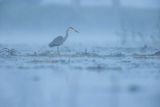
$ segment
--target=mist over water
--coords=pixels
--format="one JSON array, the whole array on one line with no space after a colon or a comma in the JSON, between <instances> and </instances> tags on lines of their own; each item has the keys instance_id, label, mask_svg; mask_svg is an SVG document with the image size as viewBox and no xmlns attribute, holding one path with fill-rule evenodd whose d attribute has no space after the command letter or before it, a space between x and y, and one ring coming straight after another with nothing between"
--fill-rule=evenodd
<instances>
[{"instance_id":1,"label":"mist over water","mask_svg":"<svg viewBox=\"0 0 160 107\"><path fill-rule=\"evenodd\" d=\"M110 1L112 0L104 0L98 1L107 5L95 5L97 2L96 0L94 5L94 1L89 0L85 1L78 0L54 1L37 0L33 1L21 0L1 0L0 5L0 26L1 42L9 43L16 42L25 42L22 38L34 38L26 41L26 42L34 40L35 43L37 37L39 42L46 42L50 39L51 40L55 37L59 35L64 35L64 34L68 26L73 26L81 32L78 36L79 40L86 41L86 40L90 41L95 38L99 40L111 40L114 46L115 41L121 44L125 41L127 44L127 40L130 44L132 41L134 46L135 44L143 45L147 44L146 41L156 45L155 42L156 38L159 39L159 28L156 26L159 22L159 7L157 7L158 0L149 0L145 1L141 0L136 2L137 1L121 0L123 1L116 0ZM15 38L14 41L10 41L10 38ZM146 5L141 8L139 4ZM6 37L9 40L9 41L6 41ZM130 6L131 3L134 6Z\"/></svg>"},{"instance_id":2,"label":"mist over water","mask_svg":"<svg viewBox=\"0 0 160 107\"><path fill-rule=\"evenodd\" d=\"M160 0L0 0L0 107L159 107L160 105L160 59ZM67 39L67 31L69 31L69 36Z\"/></svg>"}]
</instances>

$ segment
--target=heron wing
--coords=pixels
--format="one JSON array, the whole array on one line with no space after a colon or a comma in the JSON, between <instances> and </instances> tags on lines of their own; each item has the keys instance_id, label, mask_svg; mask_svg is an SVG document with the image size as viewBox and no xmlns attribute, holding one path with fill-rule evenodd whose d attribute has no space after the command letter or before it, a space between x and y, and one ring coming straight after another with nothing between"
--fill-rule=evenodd
<instances>
[{"instance_id":1,"label":"heron wing","mask_svg":"<svg viewBox=\"0 0 160 107\"><path fill-rule=\"evenodd\" d=\"M59 45L63 44L63 37L61 36L59 36L55 38L49 45L51 47L55 46L59 46Z\"/></svg>"}]
</instances>

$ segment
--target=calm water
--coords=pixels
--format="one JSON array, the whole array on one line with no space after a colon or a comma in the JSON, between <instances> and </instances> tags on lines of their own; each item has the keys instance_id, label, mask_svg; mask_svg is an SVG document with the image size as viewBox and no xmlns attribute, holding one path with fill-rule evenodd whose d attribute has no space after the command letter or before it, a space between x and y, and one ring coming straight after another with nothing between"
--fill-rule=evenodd
<instances>
[{"instance_id":1,"label":"calm water","mask_svg":"<svg viewBox=\"0 0 160 107\"><path fill-rule=\"evenodd\" d=\"M2 55L0 58L0 106L3 107L69 107L132 107L160 107L160 84L159 86L160 78L160 63L159 56L151 56L133 55L136 53L141 52L133 50L127 51L129 49L113 49L110 52L109 49L99 49L99 52L95 47L95 52L91 51L67 52L61 53L61 55L52 54L47 51L35 53L34 51L22 52L23 53L16 56L6 56Z\"/></svg>"}]
</instances>

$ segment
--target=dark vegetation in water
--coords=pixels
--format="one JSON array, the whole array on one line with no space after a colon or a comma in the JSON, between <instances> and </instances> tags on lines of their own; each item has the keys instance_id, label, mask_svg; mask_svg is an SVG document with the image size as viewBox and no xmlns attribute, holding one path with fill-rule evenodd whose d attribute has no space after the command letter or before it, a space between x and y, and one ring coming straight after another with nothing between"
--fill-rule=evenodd
<instances>
[{"instance_id":1,"label":"dark vegetation in water","mask_svg":"<svg viewBox=\"0 0 160 107\"><path fill-rule=\"evenodd\" d=\"M19 54L20 54L20 52L14 49L4 48L0 50L0 55L2 55L6 56L4 55L9 56L15 56Z\"/></svg>"},{"instance_id":2,"label":"dark vegetation in water","mask_svg":"<svg viewBox=\"0 0 160 107\"><path fill-rule=\"evenodd\" d=\"M158 51L153 54L153 55L160 56L160 51Z\"/></svg>"},{"instance_id":3,"label":"dark vegetation in water","mask_svg":"<svg viewBox=\"0 0 160 107\"><path fill-rule=\"evenodd\" d=\"M160 51L158 51L154 48L150 49L151 48L146 48L148 49L144 51L146 52L140 52L142 51L138 49L140 48L130 48L130 50L128 53L128 48L119 48L103 49L96 51L97 50L92 51L88 51L86 48L84 51L77 51L73 50L69 52L67 51L62 51L61 55L56 53L58 52L49 50L38 51L32 50L34 51L28 51L26 52L22 50L18 50L14 48L2 48L1 46L0 53L0 57L11 56L17 56L34 57L61 57L76 58L80 57L93 58L107 58L111 57L118 58L124 58L128 57L139 58L159 58L160 54ZM38 62L42 62L44 61L40 61Z\"/></svg>"}]
</instances>

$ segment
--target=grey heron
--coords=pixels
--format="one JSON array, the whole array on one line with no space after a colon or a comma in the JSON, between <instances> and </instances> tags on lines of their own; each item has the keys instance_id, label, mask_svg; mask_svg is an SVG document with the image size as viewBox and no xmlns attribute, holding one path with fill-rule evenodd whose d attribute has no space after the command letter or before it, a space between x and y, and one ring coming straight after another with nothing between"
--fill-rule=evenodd
<instances>
[{"instance_id":1,"label":"grey heron","mask_svg":"<svg viewBox=\"0 0 160 107\"><path fill-rule=\"evenodd\" d=\"M67 39L69 35L69 32L72 31L77 32L78 34L78 32L75 28L71 27L68 27L65 33L65 34L64 38L63 36L59 36L54 39L50 44L49 42L49 47L52 48L53 47L57 47L57 51L59 54L59 46L63 45L63 44Z\"/></svg>"}]
</instances>

